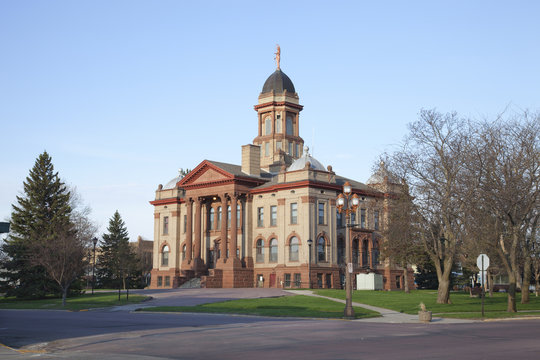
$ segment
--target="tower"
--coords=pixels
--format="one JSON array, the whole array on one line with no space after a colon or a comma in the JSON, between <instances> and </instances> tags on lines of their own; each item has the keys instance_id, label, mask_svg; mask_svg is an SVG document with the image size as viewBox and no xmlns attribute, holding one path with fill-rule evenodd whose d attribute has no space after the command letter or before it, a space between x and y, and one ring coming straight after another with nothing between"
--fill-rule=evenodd
<instances>
[{"instance_id":1,"label":"tower","mask_svg":"<svg viewBox=\"0 0 540 360\"><path fill-rule=\"evenodd\" d=\"M277 173L283 165L288 166L302 155L304 141L299 134L299 114L303 107L299 102L299 97L290 78L280 69L280 51L279 46L276 54L277 70L267 78L258 99L258 104L254 106L258 116L258 135L253 141L254 145L259 145L261 149L261 168L272 173Z\"/></svg>"}]
</instances>

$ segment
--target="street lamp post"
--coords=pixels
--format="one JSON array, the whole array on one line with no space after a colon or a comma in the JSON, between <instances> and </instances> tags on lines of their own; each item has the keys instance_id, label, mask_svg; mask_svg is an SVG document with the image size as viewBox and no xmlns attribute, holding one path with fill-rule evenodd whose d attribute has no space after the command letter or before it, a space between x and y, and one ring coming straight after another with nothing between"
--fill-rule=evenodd
<instances>
[{"instance_id":1,"label":"street lamp post","mask_svg":"<svg viewBox=\"0 0 540 360\"><path fill-rule=\"evenodd\" d=\"M307 241L309 250L309 255L308 270L309 288L310 289L312 288L311 271L311 265L312 259L311 261L312 252L312 248L311 248L313 241L312 239L308 239Z\"/></svg>"},{"instance_id":2,"label":"street lamp post","mask_svg":"<svg viewBox=\"0 0 540 360\"><path fill-rule=\"evenodd\" d=\"M95 277L94 272L95 274L96 255L96 247L98 240L95 236L92 240L93 244L93 254L92 273L92 296L94 293L95 281Z\"/></svg>"},{"instance_id":3,"label":"street lamp post","mask_svg":"<svg viewBox=\"0 0 540 360\"><path fill-rule=\"evenodd\" d=\"M339 194L337 200L337 208L340 214L345 211L346 219L346 261L347 265L346 270L346 305L344 311L344 317L347 319L354 319L354 310L352 306L352 277L353 267L351 259L352 258L351 253L350 234L349 234L351 225L350 220L350 214L356 211L359 204L359 199L357 195L352 193L352 188L348 180L343 187L343 193Z\"/></svg>"}]
</instances>

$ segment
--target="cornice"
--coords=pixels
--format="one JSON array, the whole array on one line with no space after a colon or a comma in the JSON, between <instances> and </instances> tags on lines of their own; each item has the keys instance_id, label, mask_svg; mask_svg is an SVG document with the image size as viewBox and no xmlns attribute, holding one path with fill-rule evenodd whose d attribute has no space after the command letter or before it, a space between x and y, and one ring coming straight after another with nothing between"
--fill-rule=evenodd
<instances>
[{"instance_id":1,"label":"cornice","mask_svg":"<svg viewBox=\"0 0 540 360\"><path fill-rule=\"evenodd\" d=\"M259 109L271 106L287 106L298 109L299 111L303 110L303 106L301 105L288 102L285 101L281 102L272 101L272 102L263 103L263 104L254 105L254 109L258 111Z\"/></svg>"}]
</instances>

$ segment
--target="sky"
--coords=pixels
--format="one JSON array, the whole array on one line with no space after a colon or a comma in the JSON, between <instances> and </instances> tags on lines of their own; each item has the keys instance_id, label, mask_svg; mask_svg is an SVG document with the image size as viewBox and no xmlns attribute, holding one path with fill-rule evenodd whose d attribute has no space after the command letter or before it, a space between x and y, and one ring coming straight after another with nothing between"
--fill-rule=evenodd
<instances>
[{"instance_id":1,"label":"sky","mask_svg":"<svg viewBox=\"0 0 540 360\"><path fill-rule=\"evenodd\" d=\"M241 164L241 146L252 142L257 134L257 115L253 108L266 78L275 71L274 54L278 43L281 48L281 68L292 80L304 109L300 115L300 133L313 156L339 174L365 183L382 153L394 151L401 144L410 123L416 120L421 109L436 109L441 112L457 112L462 118L491 119L503 111L507 114L540 110L540 20L540 2L532 1L206 1L0 1L0 221L7 221L28 173L40 153L47 150L61 179L78 191L103 235L114 212L119 210L133 242L139 236L153 240L153 208L150 203L158 186L177 176L179 167L192 169L205 159L236 164Z\"/></svg>"}]
</instances>

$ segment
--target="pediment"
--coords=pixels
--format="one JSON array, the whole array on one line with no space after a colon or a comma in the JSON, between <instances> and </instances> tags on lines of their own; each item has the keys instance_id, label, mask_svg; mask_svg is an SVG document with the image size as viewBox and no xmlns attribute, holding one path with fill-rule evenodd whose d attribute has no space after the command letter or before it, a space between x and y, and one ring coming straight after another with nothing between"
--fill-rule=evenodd
<instances>
[{"instance_id":1,"label":"pediment","mask_svg":"<svg viewBox=\"0 0 540 360\"><path fill-rule=\"evenodd\" d=\"M234 178L233 175L225 171L206 161L205 161L187 175L180 183L181 186L186 186L202 184L214 183L229 180Z\"/></svg>"}]
</instances>

